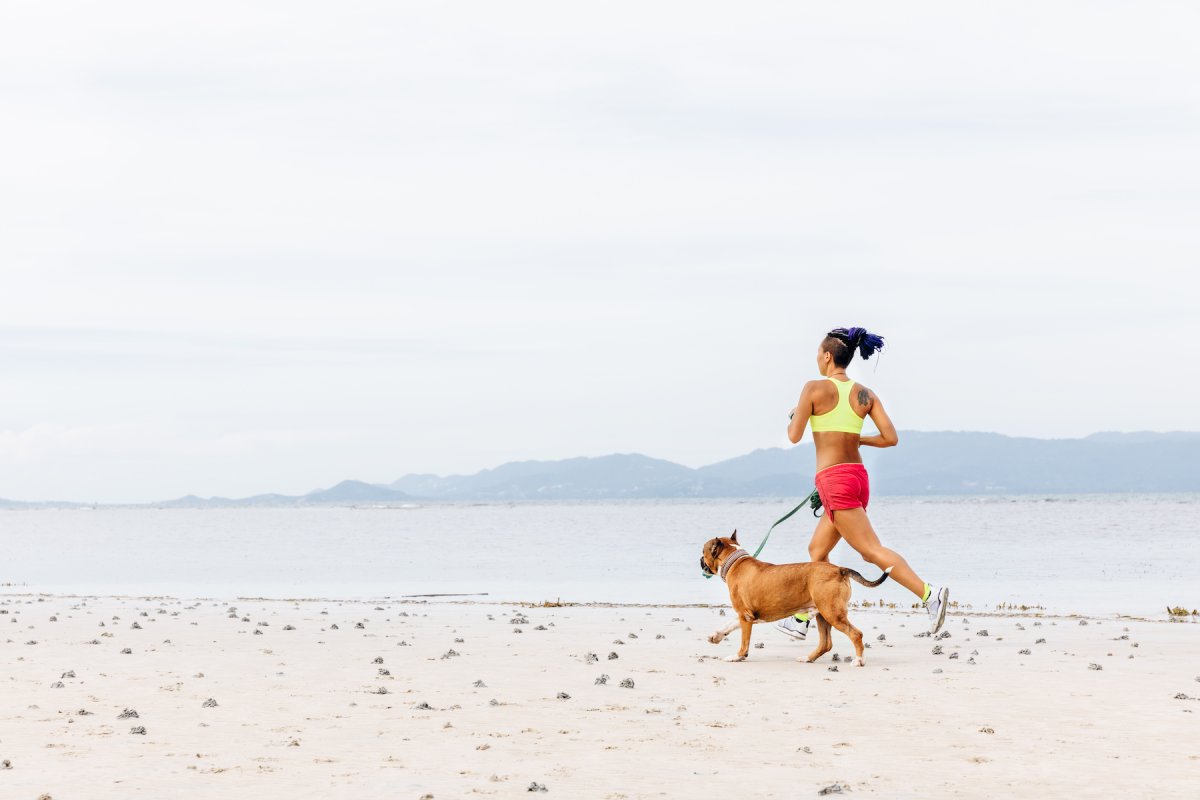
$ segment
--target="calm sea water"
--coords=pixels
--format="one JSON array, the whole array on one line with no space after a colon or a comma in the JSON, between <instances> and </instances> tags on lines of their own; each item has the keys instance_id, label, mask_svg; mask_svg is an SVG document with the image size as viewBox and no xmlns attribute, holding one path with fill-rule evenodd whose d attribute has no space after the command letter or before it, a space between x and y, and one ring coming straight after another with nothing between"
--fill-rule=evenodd
<instances>
[{"instance_id":1,"label":"calm sea water","mask_svg":"<svg viewBox=\"0 0 1200 800\"><path fill-rule=\"evenodd\" d=\"M720 580L702 580L697 566L702 542L737 528L741 542L751 548L791 503L758 499L517 504L433 504L401 509L324 508L187 510L116 509L0 511L0 585L0 592L159 594L180 596L383 597L437 593L487 593L490 599L720 604L727 596ZM986 498L876 498L870 515L884 542L904 555L925 580L950 584L954 598L978 608L1006 602L1044 605L1049 611L1161 615L1168 603L1200 607L1200 494ZM806 560L806 545L815 521L804 510L777 529L762 557L773 562ZM855 596L910 603L909 593L890 582L876 591L855 586ZM872 577L877 571L841 544L832 559Z\"/></svg>"}]
</instances>

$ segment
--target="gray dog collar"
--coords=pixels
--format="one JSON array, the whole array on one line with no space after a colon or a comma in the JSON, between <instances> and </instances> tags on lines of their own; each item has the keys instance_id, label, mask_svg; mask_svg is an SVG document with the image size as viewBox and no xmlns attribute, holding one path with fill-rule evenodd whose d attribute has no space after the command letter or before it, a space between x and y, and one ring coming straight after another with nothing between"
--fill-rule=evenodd
<instances>
[{"instance_id":1,"label":"gray dog collar","mask_svg":"<svg viewBox=\"0 0 1200 800\"><path fill-rule=\"evenodd\" d=\"M745 550L739 548L726 559L719 569L719 576L724 582L728 574L734 564L744 558L750 557L750 554Z\"/></svg>"}]
</instances>

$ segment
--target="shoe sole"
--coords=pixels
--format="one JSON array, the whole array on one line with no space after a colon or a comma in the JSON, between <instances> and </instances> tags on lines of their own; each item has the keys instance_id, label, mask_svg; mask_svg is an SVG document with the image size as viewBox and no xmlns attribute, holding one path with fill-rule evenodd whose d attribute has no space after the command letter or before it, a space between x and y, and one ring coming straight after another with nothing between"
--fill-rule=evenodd
<instances>
[{"instance_id":1,"label":"shoe sole","mask_svg":"<svg viewBox=\"0 0 1200 800\"><path fill-rule=\"evenodd\" d=\"M938 633L943 626L948 608L948 602L949 592L948 588L943 588L939 593L938 597L939 601L939 608L938 617L935 625L930 632L932 635Z\"/></svg>"},{"instance_id":2,"label":"shoe sole","mask_svg":"<svg viewBox=\"0 0 1200 800\"><path fill-rule=\"evenodd\" d=\"M806 640L806 634L798 634L787 630L782 628L776 627L776 630L790 637L799 641L803 641Z\"/></svg>"}]
</instances>

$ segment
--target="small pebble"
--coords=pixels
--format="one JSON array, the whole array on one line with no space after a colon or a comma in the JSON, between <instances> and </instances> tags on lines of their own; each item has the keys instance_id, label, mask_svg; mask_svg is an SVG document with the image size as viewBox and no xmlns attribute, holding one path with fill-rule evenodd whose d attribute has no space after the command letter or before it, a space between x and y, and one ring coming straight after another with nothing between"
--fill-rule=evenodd
<instances>
[{"instance_id":1,"label":"small pebble","mask_svg":"<svg viewBox=\"0 0 1200 800\"><path fill-rule=\"evenodd\" d=\"M545 793L549 791L546 786L535 781L531 783L527 789L527 792L536 792Z\"/></svg>"},{"instance_id":2,"label":"small pebble","mask_svg":"<svg viewBox=\"0 0 1200 800\"><path fill-rule=\"evenodd\" d=\"M1088 669L1095 671L1099 671L1103 669L1102 665L1095 663L1090 663Z\"/></svg>"},{"instance_id":3,"label":"small pebble","mask_svg":"<svg viewBox=\"0 0 1200 800\"><path fill-rule=\"evenodd\" d=\"M130 729L130 734L141 735L146 735L146 728L143 726L136 726Z\"/></svg>"},{"instance_id":4,"label":"small pebble","mask_svg":"<svg viewBox=\"0 0 1200 800\"><path fill-rule=\"evenodd\" d=\"M214 698L208 698L202 705L203 708L211 708L219 706L217 702Z\"/></svg>"},{"instance_id":5,"label":"small pebble","mask_svg":"<svg viewBox=\"0 0 1200 800\"><path fill-rule=\"evenodd\" d=\"M611 652L607 655L608 660L614 660L619 658L618 654L615 652Z\"/></svg>"},{"instance_id":6,"label":"small pebble","mask_svg":"<svg viewBox=\"0 0 1200 800\"><path fill-rule=\"evenodd\" d=\"M568 700L572 697L568 693L564 692L559 692L557 695L557 699L562 700Z\"/></svg>"},{"instance_id":7,"label":"small pebble","mask_svg":"<svg viewBox=\"0 0 1200 800\"><path fill-rule=\"evenodd\" d=\"M827 671L834 672L838 672L839 670L837 665L832 665L827 668Z\"/></svg>"},{"instance_id":8,"label":"small pebble","mask_svg":"<svg viewBox=\"0 0 1200 800\"><path fill-rule=\"evenodd\" d=\"M625 678L620 683L620 688L626 688L631 689L635 687L634 681L630 678Z\"/></svg>"},{"instance_id":9,"label":"small pebble","mask_svg":"<svg viewBox=\"0 0 1200 800\"><path fill-rule=\"evenodd\" d=\"M976 635L982 637L988 637L989 635L987 629L982 629L978 631L977 630Z\"/></svg>"},{"instance_id":10,"label":"small pebble","mask_svg":"<svg viewBox=\"0 0 1200 800\"><path fill-rule=\"evenodd\" d=\"M603 674L595 679L594 684L597 685L606 685L609 679L609 675Z\"/></svg>"}]
</instances>

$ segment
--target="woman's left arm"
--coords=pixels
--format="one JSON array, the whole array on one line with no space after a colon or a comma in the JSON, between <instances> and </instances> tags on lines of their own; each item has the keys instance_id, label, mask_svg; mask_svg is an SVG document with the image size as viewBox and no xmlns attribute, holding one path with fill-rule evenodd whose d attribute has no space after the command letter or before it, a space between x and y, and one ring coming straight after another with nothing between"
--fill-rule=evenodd
<instances>
[{"instance_id":1,"label":"woman's left arm","mask_svg":"<svg viewBox=\"0 0 1200 800\"><path fill-rule=\"evenodd\" d=\"M801 440L809 419L812 413L812 387L815 382L809 380L803 388L796 407L792 411L787 431L789 439L794 445Z\"/></svg>"}]
</instances>

